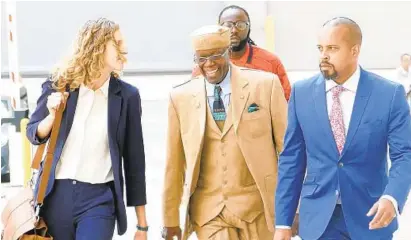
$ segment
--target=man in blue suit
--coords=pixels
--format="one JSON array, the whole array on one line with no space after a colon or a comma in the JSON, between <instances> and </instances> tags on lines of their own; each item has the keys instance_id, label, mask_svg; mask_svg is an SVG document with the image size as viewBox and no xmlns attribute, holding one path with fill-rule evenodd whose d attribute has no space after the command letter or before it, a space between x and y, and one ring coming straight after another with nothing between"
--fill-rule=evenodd
<instances>
[{"instance_id":1,"label":"man in blue suit","mask_svg":"<svg viewBox=\"0 0 411 240\"><path fill-rule=\"evenodd\" d=\"M289 103L288 126L285 137L284 148L279 161L278 184L275 201L276 232L274 240L291 240L291 227L300 198L299 218L300 224L299 235L305 240L327 239L383 240L392 239L393 233L398 227L396 216L402 212L411 184L411 132L410 111L404 96L405 92L402 86L362 69L358 64L362 35L359 26L351 19L339 17L325 23L319 37L318 49L320 53L320 74L309 79L298 82L294 85ZM387 145L389 145L392 165L388 173L387 160Z\"/></svg>"}]
</instances>

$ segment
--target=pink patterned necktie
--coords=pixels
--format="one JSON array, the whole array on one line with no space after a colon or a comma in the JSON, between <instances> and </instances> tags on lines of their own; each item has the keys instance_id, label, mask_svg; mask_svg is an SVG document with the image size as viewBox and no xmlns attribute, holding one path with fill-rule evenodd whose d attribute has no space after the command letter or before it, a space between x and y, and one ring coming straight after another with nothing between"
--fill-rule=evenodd
<instances>
[{"instance_id":1,"label":"pink patterned necktie","mask_svg":"<svg viewBox=\"0 0 411 240\"><path fill-rule=\"evenodd\" d=\"M339 85L332 88L332 108L330 116L330 121L332 130L337 147L338 150L341 155L345 142L345 129L344 125L342 108L341 103L339 98L341 93L345 90L342 86Z\"/></svg>"}]
</instances>

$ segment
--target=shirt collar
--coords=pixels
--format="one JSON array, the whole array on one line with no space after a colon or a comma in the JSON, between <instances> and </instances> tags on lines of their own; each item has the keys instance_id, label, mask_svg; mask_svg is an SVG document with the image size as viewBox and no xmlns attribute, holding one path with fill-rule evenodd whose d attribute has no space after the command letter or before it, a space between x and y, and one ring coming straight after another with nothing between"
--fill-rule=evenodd
<instances>
[{"instance_id":1,"label":"shirt collar","mask_svg":"<svg viewBox=\"0 0 411 240\"><path fill-rule=\"evenodd\" d=\"M228 72L223 81L218 84L212 84L205 80L206 86L207 96L212 97L210 96L214 96L214 91L215 85L219 85L220 86L222 90L222 94L231 94L231 67L230 67Z\"/></svg>"},{"instance_id":2,"label":"shirt collar","mask_svg":"<svg viewBox=\"0 0 411 240\"><path fill-rule=\"evenodd\" d=\"M107 99L108 95L109 85L110 81L110 76L109 79L98 89L102 91L103 94Z\"/></svg>"},{"instance_id":3,"label":"shirt collar","mask_svg":"<svg viewBox=\"0 0 411 240\"><path fill-rule=\"evenodd\" d=\"M101 91L105 97L106 98L108 98L109 82L110 84L111 75L108 80L98 89L95 91ZM88 92L92 92L93 90L87 87L83 84L81 84L80 89L80 97Z\"/></svg>"},{"instance_id":4,"label":"shirt collar","mask_svg":"<svg viewBox=\"0 0 411 240\"><path fill-rule=\"evenodd\" d=\"M359 83L361 70L360 66L357 66L357 68L355 72L353 73L351 77L347 79L347 81L343 84L342 85L344 88L345 89L351 92L356 93L358 87L358 83ZM338 85L335 81L330 80L326 80L326 92L330 91L332 88Z\"/></svg>"}]
</instances>

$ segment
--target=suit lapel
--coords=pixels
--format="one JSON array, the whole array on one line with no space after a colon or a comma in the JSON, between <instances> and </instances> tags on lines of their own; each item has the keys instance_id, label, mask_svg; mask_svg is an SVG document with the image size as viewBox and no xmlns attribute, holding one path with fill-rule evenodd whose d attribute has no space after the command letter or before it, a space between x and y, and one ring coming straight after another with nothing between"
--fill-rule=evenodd
<instances>
[{"instance_id":1,"label":"suit lapel","mask_svg":"<svg viewBox=\"0 0 411 240\"><path fill-rule=\"evenodd\" d=\"M351 143L353 138L356 133L360 123L372 91L372 83L367 76L366 72L361 69L360 78L354 103L347 135L345 143L342 154L342 157L346 151L349 147Z\"/></svg>"},{"instance_id":2,"label":"suit lapel","mask_svg":"<svg viewBox=\"0 0 411 240\"><path fill-rule=\"evenodd\" d=\"M232 91L232 95L230 101L232 106L231 111L233 123L236 131L237 129L244 109L249 96L249 90L248 86L249 84L248 80L243 78L240 73L241 70L237 67L233 65L231 65L231 69L232 73L231 77Z\"/></svg>"},{"instance_id":3,"label":"suit lapel","mask_svg":"<svg viewBox=\"0 0 411 240\"><path fill-rule=\"evenodd\" d=\"M192 144L197 148L194 153L194 157L195 161L193 166L193 172L191 181L190 186L190 194L192 194L197 183L198 178L199 174L199 165L200 167L199 161L201 156L201 152L203 147L205 130L206 120L206 113L208 105L208 102L206 94L205 85L205 79L202 77L198 77L200 78L193 79L193 88L191 97L192 97L191 105L189 110L192 114L191 116L193 117L192 121L198 123L198 135L193 135L193 140Z\"/></svg>"},{"instance_id":4,"label":"suit lapel","mask_svg":"<svg viewBox=\"0 0 411 240\"><path fill-rule=\"evenodd\" d=\"M208 99L205 101L207 101L205 105L206 117L206 121L205 121L206 126L211 128L215 131L220 134L222 134L222 130L219 127L216 121L214 120L212 112L210 105L209 103L208 105ZM225 124L224 125L225 127Z\"/></svg>"},{"instance_id":5,"label":"suit lapel","mask_svg":"<svg viewBox=\"0 0 411 240\"><path fill-rule=\"evenodd\" d=\"M222 134L221 137L224 137L228 132L231 128L233 124L232 123L232 106L233 105L229 104L228 109L225 111L227 112L227 116L225 121L224 126L222 130Z\"/></svg>"},{"instance_id":6,"label":"suit lapel","mask_svg":"<svg viewBox=\"0 0 411 240\"><path fill-rule=\"evenodd\" d=\"M57 143L56 142L55 159L60 159L63 148L68 137L70 131L73 124L74 115L76 110L79 92L79 88L74 91L69 93L69 97L68 97L66 105L65 110L63 113L62 120L60 127L60 131ZM58 160L56 161L55 161L54 165L56 165Z\"/></svg>"},{"instance_id":7,"label":"suit lapel","mask_svg":"<svg viewBox=\"0 0 411 240\"><path fill-rule=\"evenodd\" d=\"M204 136L205 131L206 115L206 107L208 107L207 98L205 88L204 78L201 77L196 79L192 80L194 85L193 87L192 100L192 106L194 109L195 115L199 124L199 137L201 140Z\"/></svg>"},{"instance_id":8,"label":"suit lapel","mask_svg":"<svg viewBox=\"0 0 411 240\"><path fill-rule=\"evenodd\" d=\"M339 154L338 151L332 131L331 126L328 115L327 106L326 92L325 85L325 79L320 75L314 84L314 88L313 95L316 113L318 118L318 126L322 126L323 131L326 137L326 142L330 142L332 146L333 152L334 150L336 154ZM317 125L314 121L314 126Z\"/></svg>"},{"instance_id":9,"label":"suit lapel","mask_svg":"<svg viewBox=\"0 0 411 240\"><path fill-rule=\"evenodd\" d=\"M120 94L121 90L119 83L117 79L113 77L110 78L110 79L108 95L108 133L109 139L114 140L113 142L115 142L117 133L118 125L122 107L122 98Z\"/></svg>"},{"instance_id":10,"label":"suit lapel","mask_svg":"<svg viewBox=\"0 0 411 240\"><path fill-rule=\"evenodd\" d=\"M69 93L69 95L66 106L65 117L63 117L62 127L63 126L65 126L63 140L65 142L71 129L73 122L76 109L77 105L78 98L79 94L79 89L77 89L74 91Z\"/></svg>"}]
</instances>

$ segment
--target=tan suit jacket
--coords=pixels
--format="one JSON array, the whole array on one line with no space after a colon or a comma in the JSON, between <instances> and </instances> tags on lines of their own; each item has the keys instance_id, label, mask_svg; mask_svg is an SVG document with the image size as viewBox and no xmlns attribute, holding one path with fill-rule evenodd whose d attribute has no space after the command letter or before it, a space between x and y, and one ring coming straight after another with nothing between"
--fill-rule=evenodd
<instances>
[{"instance_id":1,"label":"tan suit jacket","mask_svg":"<svg viewBox=\"0 0 411 240\"><path fill-rule=\"evenodd\" d=\"M287 103L278 77L270 73L238 67L231 65L231 80L232 92L230 102L232 109L231 113L238 144L243 154L250 171L259 189L264 205L265 215L268 227L272 232L274 224L274 197L277 179L278 155L282 149L287 120ZM206 112L208 105L203 77L198 77L174 88L170 95L168 111L168 127L166 163L163 198L163 218L165 227L183 226L183 239L187 239L192 230L188 213L189 199L196 189L199 172L199 162L201 157L206 121ZM248 107L255 102L259 107L258 111L248 113ZM180 224L180 212L183 218Z\"/></svg>"}]
</instances>

